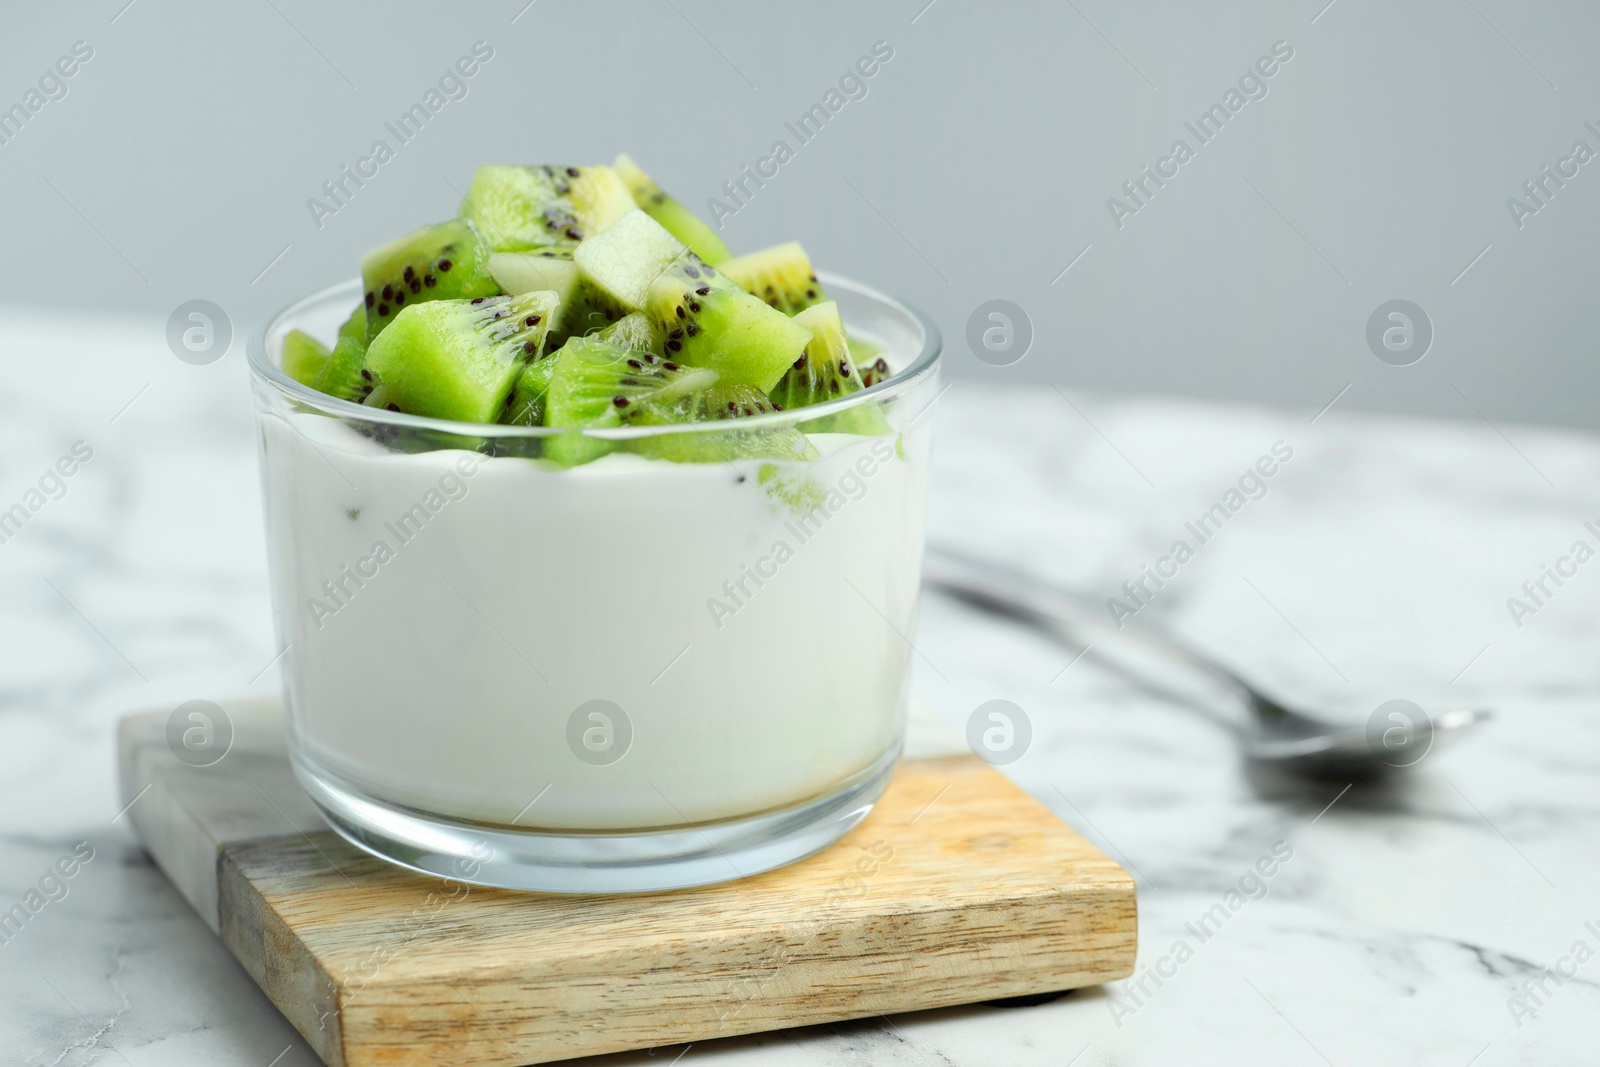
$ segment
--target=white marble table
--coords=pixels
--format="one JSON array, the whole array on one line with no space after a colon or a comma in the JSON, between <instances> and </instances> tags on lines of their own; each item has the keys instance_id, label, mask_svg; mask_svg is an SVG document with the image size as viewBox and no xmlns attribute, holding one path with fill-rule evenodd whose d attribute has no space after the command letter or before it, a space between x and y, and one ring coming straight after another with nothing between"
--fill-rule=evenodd
<instances>
[{"instance_id":1,"label":"white marble table","mask_svg":"<svg viewBox=\"0 0 1600 1067\"><path fill-rule=\"evenodd\" d=\"M1594 1062L1600 1024L1600 876L1600 562L1584 565L1518 628L1505 602L1566 552L1600 513L1600 440L1533 429L1324 414L1126 400L954 388L942 401L932 533L1109 597L1156 558L1280 439L1294 454L1145 608L1292 699L1329 705L1360 722L1383 700L1495 705L1502 718L1473 741L1433 754L1393 788L1294 785L1245 774L1222 727L1229 711L1175 678L1136 679L1056 641L930 596L918 640L918 693L937 714L958 727L983 700L1006 698L1026 708L1036 731L1030 751L1007 772L1135 872L1141 889L1141 972L1159 975L1029 1008L951 1010L610 1058L625 1063L976 1065L1244 1064L1443 1065ZM0 944L0 1060L18 1064L311 1065L311 1052L143 855L113 799L112 724L121 711L275 687L256 476L242 357L193 368L169 355L158 324L87 324L11 314L0 323L0 511L82 439L94 454L0 551L0 913L45 883L54 898ZM1228 895L1275 844L1283 856L1258 900ZM1560 983L1541 974L1548 965L1576 974ZM1213 914L1204 940L1186 925ZM46 879L68 856L72 877Z\"/></svg>"}]
</instances>

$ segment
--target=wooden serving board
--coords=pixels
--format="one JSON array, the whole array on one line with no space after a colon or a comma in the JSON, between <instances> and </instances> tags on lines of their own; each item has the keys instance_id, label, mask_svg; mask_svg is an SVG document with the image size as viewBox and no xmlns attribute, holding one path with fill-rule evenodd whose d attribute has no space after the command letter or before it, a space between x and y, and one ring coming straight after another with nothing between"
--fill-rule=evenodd
<instances>
[{"instance_id":1,"label":"wooden serving board","mask_svg":"<svg viewBox=\"0 0 1600 1067\"><path fill-rule=\"evenodd\" d=\"M829 850L787 868L719 886L637 896L552 896L469 887L412 874L356 850L326 828L289 770L276 706L250 701L223 703L234 733L227 755L210 767L187 766L168 748L168 710L130 716L119 723L121 799L149 854L328 1065L517 1065L1074 988L1127 977L1134 968L1136 928L1135 883L1120 867L954 739L928 739L944 725L917 720L905 760L870 817Z\"/></svg>"}]
</instances>

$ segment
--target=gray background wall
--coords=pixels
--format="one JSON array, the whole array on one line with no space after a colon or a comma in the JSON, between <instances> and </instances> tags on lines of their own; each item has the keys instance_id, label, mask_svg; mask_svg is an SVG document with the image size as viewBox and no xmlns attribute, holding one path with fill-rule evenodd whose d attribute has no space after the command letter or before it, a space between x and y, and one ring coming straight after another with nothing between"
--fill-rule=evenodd
<instances>
[{"instance_id":1,"label":"gray background wall","mask_svg":"<svg viewBox=\"0 0 1600 1067\"><path fill-rule=\"evenodd\" d=\"M1581 138L1600 151L1600 76L1594 69L1600 10L1579 0L1334 0L1128 3L816 0L802 8L693 0L347 5L298 0L223 5L184 0L99 0L7 10L0 39L0 108L15 102L79 39L95 54L0 152L0 300L56 308L66 321L85 305L161 316L193 297L219 302L241 328L293 295L352 274L361 251L415 225L451 214L475 162L601 162L625 148L693 208L780 138L875 41L889 41L895 58L732 219L723 233L736 250L802 237L818 264L863 278L919 304L941 323L957 377L1254 400L1317 410L1347 387L1340 405L1436 414L1596 426L1596 240L1600 235L1600 159L1586 166L1519 230L1505 201ZM315 226L305 200L369 149L395 119L481 38L495 57L335 215ZM1186 132L1278 40L1295 57L1120 230L1105 202ZM1028 312L1036 334L1028 357L1003 369L979 363L963 342L969 314L988 298L1010 299ZM1365 340L1368 315L1393 297L1420 304L1437 332L1426 359L1401 368L1375 359Z\"/></svg>"}]
</instances>

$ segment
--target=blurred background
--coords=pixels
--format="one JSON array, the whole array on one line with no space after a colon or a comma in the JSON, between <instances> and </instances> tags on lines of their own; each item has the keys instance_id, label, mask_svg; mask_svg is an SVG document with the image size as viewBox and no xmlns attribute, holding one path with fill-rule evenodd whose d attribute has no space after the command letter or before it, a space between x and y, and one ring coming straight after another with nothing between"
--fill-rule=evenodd
<instances>
[{"instance_id":1,"label":"blurred background","mask_svg":"<svg viewBox=\"0 0 1600 1067\"><path fill-rule=\"evenodd\" d=\"M979 5L966 0L816 1L804 10L687 0L578 2L506 0L451 9L405 1L365 10L299 0L223 6L191 0L97 0L8 10L0 58L0 221L10 253L0 267L0 300L39 313L41 334L88 311L145 314L156 331L179 304L202 298L223 307L234 327L234 364L246 329L289 298L355 274L360 253L418 224L451 216L477 162L603 162L625 149L691 209L721 215L723 237L737 253L800 237L819 266L862 278L927 310L946 332L951 376L1099 391L1223 398L1317 411L1327 406L1592 427L1599 417L1594 362L1596 257L1600 99L1591 61L1600 9L1577 0L1529 5L1503 0L1356 0L1135 5L1096 0ZM977 358L965 342L975 310L997 298L1022 309L1026 357L1001 367ZM1374 359L1368 320L1394 299L1421 310L1380 324L1415 331L1406 359ZM764 185L736 201L723 190L783 141L794 153ZM789 127L833 91L837 111L803 143ZM359 187L326 191L382 143L387 157ZM890 56L869 78L840 82L874 47ZM469 79L449 76L475 46L489 56ZM418 103L428 117L407 132L397 124Z\"/></svg>"},{"instance_id":2,"label":"blurred background","mask_svg":"<svg viewBox=\"0 0 1600 1067\"><path fill-rule=\"evenodd\" d=\"M80 839L106 856L0 957L0 1048L37 1067L120 1062L314 1064L314 1056L141 852L114 781L114 722L126 711L276 693L284 654L272 624L244 337L277 307L356 273L364 251L452 214L478 163L605 163L624 150L741 253L799 238L816 264L905 298L939 323L952 387L938 408L929 536L1094 596L1119 597L1280 444L1295 457L1135 620L1174 631L1294 705L1360 724L1398 698L1427 709L1494 706L1501 721L1389 791L1288 786L1244 773L1228 717L1153 676L932 594L923 600L914 690L957 730L997 698L1031 714L1033 748L1005 772L1137 875L1143 945L1170 946L1280 836L1304 851L1290 874L1127 1030L1096 994L1025 1012L922 1015L873 1038L874 1021L798 1036L785 1062L1007 1064L1087 1064L1316 1062L1447 1065L1594 1062L1600 987L1589 970L1528 1026L1507 1006L1593 930L1600 800L1600 619L1592 569L1559 569L1600 555L1600 384L1595 365L1600 226L1600 5L1572 0L1054 0L816 0L801 9L721 0L491 0L470 4L79 0L6 7L0 37L0 510L30 514L0 541L0 914ZM219 307L232 342L220 359L184 360L168 326L194 300ZM83 448L94 455L65 483L49 472Z\"/></svg>"}]
</instances>

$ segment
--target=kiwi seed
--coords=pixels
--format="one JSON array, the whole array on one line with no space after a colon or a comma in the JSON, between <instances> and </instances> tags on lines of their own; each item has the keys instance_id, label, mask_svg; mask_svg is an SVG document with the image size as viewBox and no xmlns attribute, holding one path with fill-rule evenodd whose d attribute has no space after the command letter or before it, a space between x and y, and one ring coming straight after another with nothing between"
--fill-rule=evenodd
<instances>
[{"instance_id":1,"label":"kiwi seed","mask_svg":"<svg viewBox=\"0 0 1600 1067\"><path fill-rule=\"evenodd\" d=\"M451 260L447 259L441 259L437 265L439 272L447 272L451 270L453 265Z\"/></svg>"},{"instance_id":2,"label":"kiwi seed","mask_svg":"<svg viewBox=\"0 0 1600 1067\"><path fill-rule=\"evenodd\" d=\"M377 312L380 317L386 317L389 313L389 307L387 303L380 303L377 308Z\"/></svg>"},{"instance_id":3,"label":"kiwi seed","mask_svg":"<svg viewBox=\"0 0 1600 1067\"><path fill-rule=\"evenodd\" d=\"M702 296L708 295L710 291L709 286L700 286L695 289L695 293Z\"/></svg>"},{"instance_id":4,"label":"kiwi seed","mask_svg":"<svg viewBox=\"0 0 1600 1067\"><path fill-rule=\"evenodd\" d=\"M663 363L663 368L668 371L676 371L679 369L679 365L671 361L667 361Z\"/></svg>"},{"instance_id":5,"label":"kiwi seed","mask_svg":"<svg viewBox=\"0 0 1600 1067\"><path fill-rule=\"evenodd\" d=\"M699 327L694 322L690 322L686 325L685 330L688 336L695 336L699 331Z\"/></svg>"},{"instance_id":6,"label":"kiwi seed","mask_svg":"<svg viewBox=\"0 0 1600 1067\"><path fill-rule=\"evenodd\" d=\"M628 398L618 395L613 398L613 404L618 408L626 408L629 404Z\"/></svg>"},{"instance_id":7,"label":"kiwi seed","mask_svg":"<svg viewBox=\"0 0 1600 1067\"><path fill-rule=\"evenodd\" d=\"M375 302L375 295L372 291L365 292L365 306L369 308L373 307Z\"/></svg>"},{"instance_id":8,"label":"kiwi seed","mask_svg":"<svg viewBox=\"0 0 1600 1067\"><path fill-rule=\"evenodd\" d=\"M393 298L393 289L391 285L386 284L383 288L381 295L384 300L389 300Z\"/></svg>"},{"instance_id":9,"label":"kiwi seed","mask_svg":"<svg viewBox=\"0 0 1600 1067\"><path fill-rule=\"evenodd\" d=\"M434 288L437 284L437 278L431 273L424 277L423 281L425 286L429 288Z\"/></svg>"}]
</instances>

